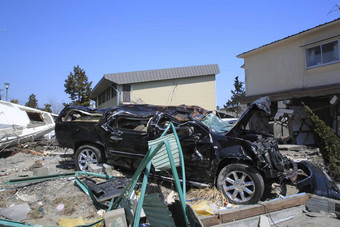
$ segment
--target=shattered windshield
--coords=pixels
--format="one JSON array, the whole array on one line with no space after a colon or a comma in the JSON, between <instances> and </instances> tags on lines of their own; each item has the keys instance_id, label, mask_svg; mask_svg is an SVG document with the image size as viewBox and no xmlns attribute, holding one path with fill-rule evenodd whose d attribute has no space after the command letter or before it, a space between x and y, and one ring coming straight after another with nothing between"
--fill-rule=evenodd
<instances>
[{"instance_id":1,"label":"shattered windshield","mask_svg":"<svg viewBox=\"0 0 340 227\"><path fill-rule=\"evenodd\" d=\"M233 125L221 120L221 119L214 114L213 113L209 113L203 120L202 118L202 123L203 123L207 126L214 130L215 132L220 133L228 132L233 126Z\"/></svg>"}]
</instances>

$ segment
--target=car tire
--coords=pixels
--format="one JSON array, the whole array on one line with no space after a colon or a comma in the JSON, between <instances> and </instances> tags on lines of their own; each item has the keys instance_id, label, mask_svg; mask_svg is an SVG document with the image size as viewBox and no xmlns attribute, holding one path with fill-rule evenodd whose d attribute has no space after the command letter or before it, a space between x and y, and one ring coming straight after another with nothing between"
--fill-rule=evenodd
<instances>
[{"instance_id":1,"label":"car tire","mask_svg":"<svg viewBox=\"0 0 340 227\"><path fill-rule=\"evenodd\" d=\"M219 190L223 192L224 196L227 198L230 203L242 205L245 204L254 204L258 202L261 198L264 192L264 182L263 178L259 172L254 168L245 164L238 163L225 166L219 173L217 181L217 186Z\"/></svg>"},{"instance_id":2,"label":"car tire","mask_svg":"<svg viewBox=\"0 0 340 227\"><path fill-rule=\"evenodd\" d=\"M83 145L78 148L75 154L75 157L74 157L76 168L78 171L87 170L90 164L97 164L101 162L102 160L102 156L101 152L97 147L90 145Z\"/></svg>"}]
</instances>

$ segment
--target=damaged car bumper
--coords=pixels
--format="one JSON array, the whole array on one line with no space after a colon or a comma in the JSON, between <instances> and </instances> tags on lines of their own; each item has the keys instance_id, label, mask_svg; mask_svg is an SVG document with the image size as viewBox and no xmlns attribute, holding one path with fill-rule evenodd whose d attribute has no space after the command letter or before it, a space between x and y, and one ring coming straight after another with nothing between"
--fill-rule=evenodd
<instances>
[{"instance_id":1,"label":"damaged car bumper","mask_svg":"<svg viewBox=\"0 0 340 227\"><path fill-rule=\"evenodd\" d=\"M326 172L319 167L307 161L302 161L297 163L298 169L302 170L305 173L300 175L303 178L296 181L296 186L299 191L302 192L310 193L330 198L336 199L340 200L340 191L336 183L330 178Z\"/></svg>"}]
</instances>

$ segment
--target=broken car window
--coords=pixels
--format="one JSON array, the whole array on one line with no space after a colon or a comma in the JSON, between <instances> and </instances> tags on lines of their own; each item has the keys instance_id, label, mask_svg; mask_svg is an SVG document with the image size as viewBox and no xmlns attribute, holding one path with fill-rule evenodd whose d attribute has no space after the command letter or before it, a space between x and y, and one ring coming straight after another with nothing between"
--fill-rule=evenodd
<instances>
[{"instance_id":1,"label":"broken car window","mask_svg":"<svg viewBox=\"0 0 340 227\"><path fill-rule=\"evenodd\" d=\"M138 131L146 132L147 130L147 124L149 119L141 118L130 118L120 117L113 122L111 123L115 125L112 125L110 124L111 127L115 127L118 128L131 130Z\"/></svg>"},{"instance_id":2,"label":"broken car window","mask_svg":"<svg viewBox=\"0 0 340 227\"><path fill-rule=\"evenodd\" d=\"M93 114L85 112L86 111L76 110L70 110L65 116L61 118L63 122L64 121L69 121L94 122L98 122L99 120L102 116L102 114L96 113Z\"/></svg>"},{"instance_id":3,"label":"broken car window","mask_svg":"<svg viewBox=\"0 0 340 227\"><path fill-rule=\"evenodd\" d=\"M207 115L202 121L205 125L209 127L218 133L222 133L227 132L234 126L230 124L224 121L223 121L218 117L215 114L211 113Z\"/></svg>"}]
</instances>

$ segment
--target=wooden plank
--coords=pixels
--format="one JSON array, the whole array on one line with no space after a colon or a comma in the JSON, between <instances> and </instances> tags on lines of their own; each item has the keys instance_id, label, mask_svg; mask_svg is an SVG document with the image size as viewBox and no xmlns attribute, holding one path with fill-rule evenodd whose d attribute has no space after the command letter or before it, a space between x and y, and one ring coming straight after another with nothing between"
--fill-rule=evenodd
<instances>
[{"instance_id":1,"label":"wooden plank","mask_svg":"<svg viewBox=\"0 0 340 227\"><path fill-rule=\"evenodd\" d=\"M229 222L264 214L269 212L273 212L297 206L306 204L310 198L310 194L303 193L303 194L294 195L286 198L268 201L260 204L250 205L245 206L224 211L222 211L218 214L210 216L199 216L200 220L204 226L211 226Z\"/></svg>"},{"instance_id":2,"label":"wooden plank","mask_svg":"<svg viewBox=\"0 0 340 227\"><path fill-rule=\"evenodd\" d=\"M305 194L300 194L289 197L283 199L279 199L262 203L261 205L259 204L237 208L231 210L225 211L220 212L219 214L221 221L221 223L225 223L255 216L288 208L301 205L306 204L309 199L310 199L310 195L303 193Z\"/></svg>"},{"instance_id":3,"label":"wooden plank","mask_svg":"<svg viewBox=\"0 0 340 227\"><path fill-rule=\"evenodd\" d=\"M265 209L264 206L260 205L252 205L248 206L239 208L236 208L232 210L221 213L220 214L221 223L226 223L232 221L234 221L250 217L265 213Z\"/></svg>"},{"instance_id":4,"label":"wooden plank","mask_svg":"<svg viewBox=\"0 0 340 227\"><path fill-rule=\"evenodd\" d=\"M265 203L264 204L268 211L268 212L272 212L292 207L306 204L310 199L311 198L310 194L302 194L304 195L293 197L287 198L283 200L281 200Z\"/></svg>"}]
</instances>

